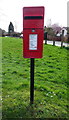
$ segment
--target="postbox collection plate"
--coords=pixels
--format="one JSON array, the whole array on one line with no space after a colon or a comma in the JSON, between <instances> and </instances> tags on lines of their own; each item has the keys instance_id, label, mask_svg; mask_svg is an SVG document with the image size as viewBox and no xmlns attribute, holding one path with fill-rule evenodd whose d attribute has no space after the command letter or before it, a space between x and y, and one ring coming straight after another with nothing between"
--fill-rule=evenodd
<instances>
[{"instance_id":1,"label":"postbox collection plate","mask_svg":"<svg viewBox=\"0 0 69 120\"><path fill-rule=\"evenodd\" d=\"M38 35L36 34L29 34L29 50L37 50L37 43Z\"/></svg>"}]
</instances>

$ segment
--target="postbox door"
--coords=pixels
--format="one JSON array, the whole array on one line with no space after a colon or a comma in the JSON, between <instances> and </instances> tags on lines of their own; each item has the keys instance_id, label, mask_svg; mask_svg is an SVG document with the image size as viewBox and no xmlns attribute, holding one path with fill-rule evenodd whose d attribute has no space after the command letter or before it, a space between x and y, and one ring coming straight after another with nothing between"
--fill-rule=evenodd
<instances>
[{"instance_id":1,"label":"postbox door","mask_svg":"<svg viewBox=\"0 0 69 120\"><path fill-rule=\"evenodd\" d=\"M23 56L26 58L42 58L43 44L44 34L42 33L44 33L43 29L24 29L23 32L24 30L23 35L24 35L23 42Z\"/></svg>"}]
</instances>

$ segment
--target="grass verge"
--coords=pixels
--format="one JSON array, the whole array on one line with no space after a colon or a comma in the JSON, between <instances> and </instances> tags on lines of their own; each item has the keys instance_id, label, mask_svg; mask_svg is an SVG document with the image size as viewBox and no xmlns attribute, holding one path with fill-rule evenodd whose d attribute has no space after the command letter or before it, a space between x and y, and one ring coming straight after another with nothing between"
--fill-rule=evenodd
<instances>
[{"instance_id":1,"label":"grass verge","mask_svg":"<svg viewBox=\"0 0 69 120\"><path fill-rule=\"evenodd\" d=\"M67 91L68 87L67 72L68 67L67 62L67 54L69 49L65 48L62 48L50 45L44 45L43 58L41 59L35 59L35 94L34 103L31 107L30 105L29 102L30 95L29 90L30 92L30 59L26 59L22 57L22 39L12 38L3 38L2 43L2 51L3 55L2 56L2 76L3 74L2 83L2 119L4 120L20 118L62 118L68 119L68 103L67 98L68 96Z\"/></svg>"}]
</instances>

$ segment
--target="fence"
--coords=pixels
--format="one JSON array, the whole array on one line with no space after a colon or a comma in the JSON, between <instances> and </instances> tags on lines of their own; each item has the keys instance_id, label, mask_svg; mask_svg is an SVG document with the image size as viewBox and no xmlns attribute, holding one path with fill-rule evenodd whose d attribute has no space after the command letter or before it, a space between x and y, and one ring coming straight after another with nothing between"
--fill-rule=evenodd
<instances>
[{"instance_id":1,"label":"fence","mask_svg":"<svg viewBox=\"0 0 69 120\"><path fill-rule=\"evenodd\" d=\"M61 41L61 37L59 36L55 36L47 35L47 39L49 40L53 40L54 39L56 41Z\"/></svg>"},{"instance_id":2,"label":"fence","mask_svg":"<svg viewBox=\"0 0 69 120\"><path fill-rule=\"evenodd\" d=\"M46 45L48 40L53 41L53 45L55 46L55 43L56 41L60 41L61 43L61 47L63 47L63 42L69 42L69 38L67 34L67 36L63 36L63 34L60 36L55 36L47 35L47 39L46 37L45 42Z\"/></svg>"}]
</instances>

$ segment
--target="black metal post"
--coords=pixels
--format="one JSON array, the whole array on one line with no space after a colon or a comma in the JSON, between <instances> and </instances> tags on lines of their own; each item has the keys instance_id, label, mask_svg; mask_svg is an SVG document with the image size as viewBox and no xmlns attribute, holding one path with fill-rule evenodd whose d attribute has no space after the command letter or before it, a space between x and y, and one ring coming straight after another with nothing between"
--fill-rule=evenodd
<instances>
[{"instance_id":1,"label":"black metal post","mask_svg":"<svg viewBox=\"0 0 69 120\"><path fill-rule=\"evenodd\" d=\"M47 40L45 38L45 44L47 44Z\"/></svg>"},{"instance_id":2,"label":"black metal post","mask_svg":"<svg viewBox=\"0 0 69 120\"><path fill-rule=\"evenodd\" d=\"M47 44L47 32L45 30L44 35L45 44Z\"/></svg>"},{"instance_id":3,"label":"black metal post","mask_svg":"<svg viewBox=\"0 0 69 120\"><path fill-rule=\"evenodd\" d=\"M63 47L64 35L64 30L62 30L61 39L61 47Z\"/></svg>"},{"instance_id":4,"label":"black metal post","mask_svg":"<svg viewBox=\"0 0 69 120\"><path fill-rule=\"evenodd\" d=\"M30 61L30 104L33 104L34 100L34 58L31 58Z\"/></svg>"}]
</instances>

